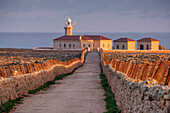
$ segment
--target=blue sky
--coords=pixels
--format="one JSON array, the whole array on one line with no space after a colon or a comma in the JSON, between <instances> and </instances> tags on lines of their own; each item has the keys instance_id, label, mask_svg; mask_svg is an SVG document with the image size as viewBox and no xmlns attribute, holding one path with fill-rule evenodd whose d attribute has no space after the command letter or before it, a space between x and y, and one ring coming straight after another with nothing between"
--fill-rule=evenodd
<instances>
[{"instance_id":1,"label":"blue sky","mask_svg":"<svg viewBox=\"0 0 170 113\"><path fill-rule=\"evenodd\" d=\"M74 30L76 32L170 32L170 0L0 0L0 32L64 32L64 25L66 20L68 16L77 23Z\"/></svg>"}]
</instances>

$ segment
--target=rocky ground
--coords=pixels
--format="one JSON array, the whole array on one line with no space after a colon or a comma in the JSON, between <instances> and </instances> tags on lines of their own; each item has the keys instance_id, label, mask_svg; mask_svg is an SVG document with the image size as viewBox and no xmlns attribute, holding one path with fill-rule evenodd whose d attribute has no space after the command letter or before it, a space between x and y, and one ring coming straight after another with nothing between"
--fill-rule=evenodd
<instances>
[{"instance_id":1,"label":"rocky ground","mask_svg":"<svg viewBox=\"0 0 170 113\"><path fill-rule=\"evenodd\" d=\"M164 60L168 60L170 57L170 53L133 53L119 52L121 53L109 52L111 53L107 52L109 53L105 53L105 57L106 56L108 60L112 59L112 58L117 60L120 61L132 61L138 63L151 63L157 61Z\"/></svg>"},{"instance_id":2,"label":"rocky ground","mask_svg":"<svg viewBox=\"0 0 170 113\"><path fill-rule=\"evenodd\" d=\"M64 51L48 50L40 50L24 49L20 49L4 48L0 48L0 66L10 65L17 64L26 64L42 62L46 60L52 59L56 59L62 61L67 61L71 59L73 59L77 57L80 58L81 55L81 51Z\"/></svg>"}]
</instances>

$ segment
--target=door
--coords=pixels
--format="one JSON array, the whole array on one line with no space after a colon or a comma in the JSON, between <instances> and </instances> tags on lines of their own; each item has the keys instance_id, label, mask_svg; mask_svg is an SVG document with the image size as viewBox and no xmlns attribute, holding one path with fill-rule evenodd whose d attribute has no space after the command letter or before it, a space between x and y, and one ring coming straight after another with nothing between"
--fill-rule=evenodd
<instances>
[{"instance_id":1,"label":"door","mask_svg":"<svg viewBox=\"0 0 170 113\"><path fill-rule=\"evenodd\" d=\"M140 45L140 50L144 50L144 45Z\"/></svg>"}]
</instances>

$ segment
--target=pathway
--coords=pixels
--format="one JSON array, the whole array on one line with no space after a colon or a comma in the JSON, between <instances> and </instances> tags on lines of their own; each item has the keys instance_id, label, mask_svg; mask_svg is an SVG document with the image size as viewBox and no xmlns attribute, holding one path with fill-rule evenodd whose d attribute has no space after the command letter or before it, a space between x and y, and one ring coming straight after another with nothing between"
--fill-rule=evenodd
<instances>
[{"instance_id":1,"label":"pathway","mask_svg":"<svg viewBox=\"0 0 170 113\"><path fill-rule=\"evenodd\" d=\"M47 91L41 91L37 94L35 95L31 95L31 97L25 98L22 104L19 105L14 112L17 113L102 113L106 111L105 108L106 102L105 104L104 98L105 100L104 91L100 83L100 79L98 75L100 74L99 57L98 53L96 52L92 52L87 55L85 64L80 68L75 71L72 75L70 75L62 80L58 81L56 81L56 84L51 86Z\"/></svg>"}]
</instances>

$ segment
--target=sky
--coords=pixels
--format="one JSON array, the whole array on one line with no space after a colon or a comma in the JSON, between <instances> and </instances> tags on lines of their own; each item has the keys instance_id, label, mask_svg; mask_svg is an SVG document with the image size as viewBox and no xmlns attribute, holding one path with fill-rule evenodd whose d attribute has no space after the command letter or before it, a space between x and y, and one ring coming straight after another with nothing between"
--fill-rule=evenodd
<instances>
[{"instance_id":1,"label":"sky","mask_svg":"<svg viewBox=\"0 0 170 113\"><path fill-rule=\"evenodd\" d=\"M74 27L74 32L170 32L170 0L0 0L0 32L64 32L64 25L66 21L68 16L74 21L76 21L76 25Z\"/></svg>"}]
</instances>

